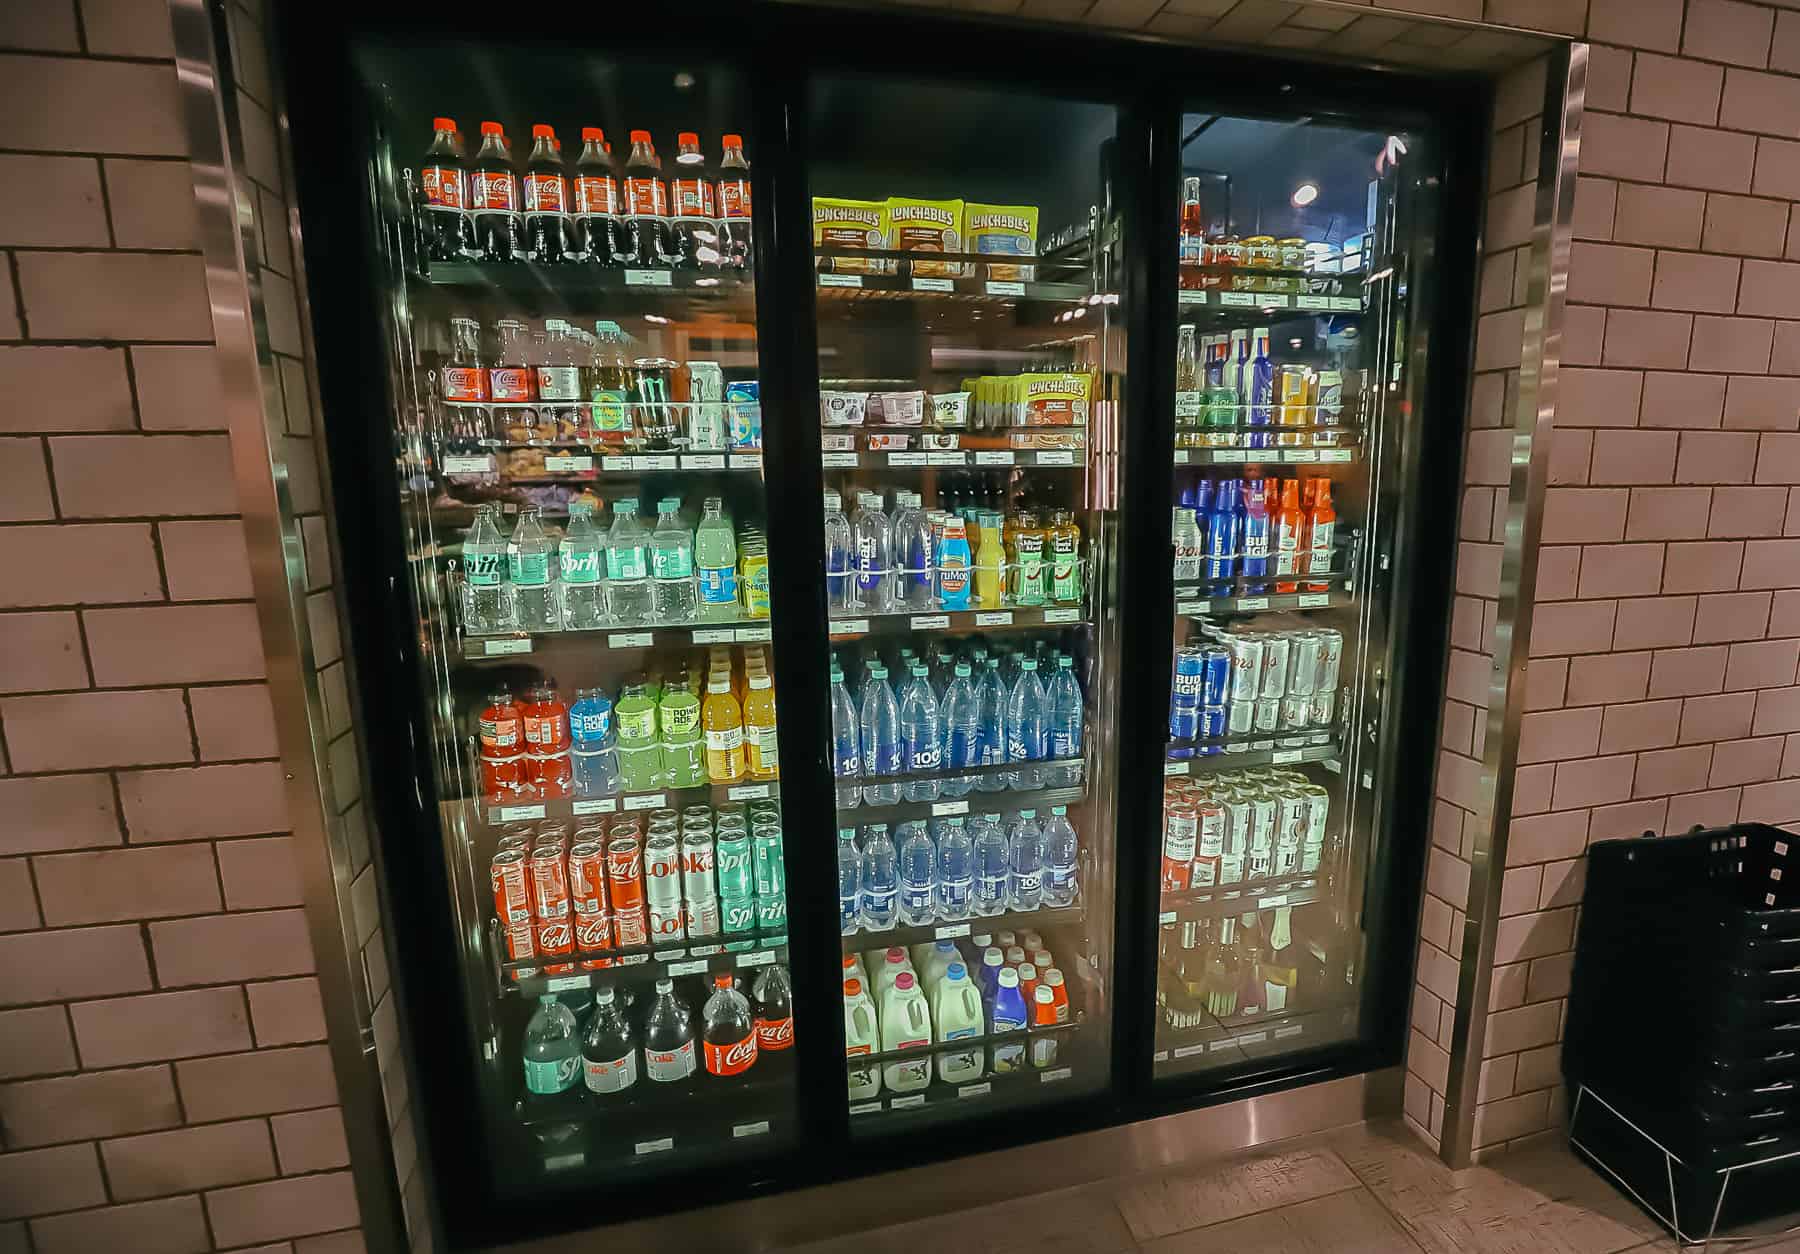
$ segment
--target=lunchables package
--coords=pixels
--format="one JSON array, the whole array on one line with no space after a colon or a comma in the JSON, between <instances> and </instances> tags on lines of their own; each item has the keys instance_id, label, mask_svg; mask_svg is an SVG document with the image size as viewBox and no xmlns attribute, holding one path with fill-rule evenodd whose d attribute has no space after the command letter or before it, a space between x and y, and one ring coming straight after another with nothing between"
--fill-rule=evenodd
<instances>
[{"instance_id":1,"label":"lunchables package","mask_svg":"<svg viewBox=\"0 0 1800 1254\"><path fill-rule=\"evenodd\" d=\"M1051 426L1083 426L1088 423L1093 379L1089 373L1075 372L1027 373L1019 376L1024 389L1024 415L1021 425L1034 427Z\"/></svg>"},{"instance_id":2,"label":"lunchables package","mask_svg":"<svg viewBox=\"0 0 1800 1254\"><path fill-rule=\"evenodd\" d=\"M880 249L886 247L887 218L886 207L881 202L815 197L813 201L813 244L817 247ZM880 259L836 256L817 259L818 269L828 273L861 274L881 274L889 271L891 266Z\"/></svg>"},{"instance_id":3,"label":"lunchables package","mask_svg":"<svg viewBox=\"0 0 1800 1254\"><path fill-rule=\"evenodd\" d=\"M974 253L1026 257L1035 256L1039 209L1034 206L1001 206L968 202L964 208L968 251ZM999 281L1032 281L1035 277L1035 267L990 261L986 266L986 278Z\"/></svg>"},{"instance_id":4,"label":"lunchables package","mask_svg":"<svg viewBox=\"0 0 1800 1254\"><path fill-rule=\"evenodd\" d=\"M892 197L885 202L887 247L892 250L929 253L964 252L964 202L960 200L931 201L912 198ZM914 277L954 278L964 275L966 269L961 263L912 261L910 273Z\"/></svg>"}]
</instances>

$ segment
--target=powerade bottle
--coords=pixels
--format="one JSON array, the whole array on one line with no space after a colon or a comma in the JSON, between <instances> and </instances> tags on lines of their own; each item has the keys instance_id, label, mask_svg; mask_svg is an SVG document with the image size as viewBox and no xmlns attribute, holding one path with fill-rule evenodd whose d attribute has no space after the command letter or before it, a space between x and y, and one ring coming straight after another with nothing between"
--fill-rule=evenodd
<instances>
[{"instance_id":1,"label":"powerade bottle","mask_svg":"<svg viewBox=\"0 0 1800 1254\"><path fill-rule=\"evenodd\" d=\"M983 673L977 688L977 765L984 767L1000 766L1007 761L1007 711L1009 696L1005 683L1001 676L997 656L985 659ZM1001 792L1008 786L1005 772L993 771L975 777L975 789L985 792Z\"/></svg>"},{"instance_id":2,"label":"powerade bottle","mask_svg":"<svg viewBox=\"0 0 1800 1254\"><path fill-rule=\"evenodd\" d=\"M615 710L620 780L625 791L648 791L663 787L665 780L663 758L658 723L658 706L641 676L625 684Z\"/></svg>"},{"instance_id":3,"label":"powerade bottle","mask_svg":"<svg viewBox=\"0 0 1800 1254\"><path fill-rule=\"evenodd\" d=\"M887 682L887 667L875 662L868 667L864 689L860 723L864 780L901 774L903 767L898 710L894 695ZM893 805L901 800L901 788L897 782L865 783L862 790L864 801L871 805Z\"/></svg>"},{"instance_id":4,"label":"powerade bottle","mask_svg":"<svg viewBox=\"0 0 1800 1254\"><path fill-rule=\"evenodd\" d=\"M896 921L899 885L898 856L886 824L872 824L865 829L862 848L861 918L864 927L872 931L890 930Z\"/></svg>"},{"instance_id":5,"label":"powerade bottle","mask_svg":"<svg viewBox=\"0 0 1800 1254\"><path fill-rule=\"evenodd\" d=\"M855 807L861 802L861 792L856 782L861 772L860 729L856 707L845 685L843 672L835 660L830 667L831 702L833 733L833 761L837 804L840 809Z\"/></svg>"},{"instance_id":6,"label":"powerade bottle","mask_svg":"<svg viewBox=\"0 0 1800 1254\"><path fill-rule=\"evenodd\" d=\"M598 688L585 688L578 691L577 700L569 709L572 749L574 795L578 798L596 798L614 796L619 790L619 769L612 703L603 690Z\"/></svg>"},{"instance_id":7,"label":"powerade bottle","mask_svg":"<svg viewBox=\"0 0 1800 1254\"><path fill-rule=\"evenodd\" d=\"M1238 480L1227 479L1216 482L1211 507L1205 516L1205 551L1202 563L1202 573L1209 586L1209 593L1212 597L1233 595L1242 543L1244 517L1240 501L1240 484Z\"/></svg>"},{"instance_id":8,"label":"powerade bottle","mask_svg":"<svg viewBox=\"0 0 1800 1254\"><path fill-rule=\"evenodd\" d=\"M1251 595L1267 593L1269 586L1272 540L1272 522L1266 485L1277 481L1252 478L1242 482L1243 537L1242 542L1242 573L1245 581L1244 592Z\"/></svg>"},{"instance_id":9,"label":"powerade bottle","mask_svg":"<svg viewBox=\"0 0 1800 1254\"><path fill-rule=\"evenodd\" d=\"M433 120L434 135L419 172L424 204L422 225L427 259L431 261L454 261L464 259L475 252L475 234L469 214L469 180L467 166L454 119L439 116Z\"/></svg>"}]
</instances>

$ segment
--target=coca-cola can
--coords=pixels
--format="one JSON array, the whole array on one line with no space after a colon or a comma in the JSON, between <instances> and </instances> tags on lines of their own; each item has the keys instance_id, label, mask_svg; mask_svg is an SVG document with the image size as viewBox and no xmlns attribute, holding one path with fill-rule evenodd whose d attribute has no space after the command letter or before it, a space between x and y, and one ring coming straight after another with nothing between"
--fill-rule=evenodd
<instances>
[{"instance_id":1,"label":"coca-cola can","mask_svg":"<svg viewBox=\"0 0 1800 1254\"><path fill-rule=\"evenodd\" d=\"M657 945L679 942L684 937L681 852L679 843L673 835L654 833L644 845L644 871L651 943Z\"/></svg>"},{"instance_id":2,"label":"coca-cola can","mask_svg":"<svg viewBox=\"0 0 1800 1254\"><path fill-rule=\"evenodd\" d=\"M696 939L717 935L720 929L719 903L715 875L716 852L713 839L708 831L696 830L684 834L680 843L682 886L686 930L689 937Z\"/></svg>"},{"instance_id":3,"label":"coca-cola can","mask_svg":"<svg viewBox=\"0 0 1800 1254\"><path fill-rule=\"evenodd\" d=\"M505 940L507 960L518 962L536 957L533 922L528 917L521 921L501 925ZM537 967L517 968L509 974L512 981L518 981L537 974Z\"/></svg>"},{"instance_id":4,"label":"coca-cola can","mask_svg":"<svg viewBox=\"0 0 1800 1254\"><path fill-rule=\"evenodd\" d=\"M1343 634L1335 629L1325 628L1316 632L1320 645L1317 671L1315 681L1315 694L1335 691L1339 684L1341 663L1343 654Z\"/></svg>"},{"instance_id":5,"label":"coca-cola can","mask_svg":"<svg viewBox=\"0 0 1800 1254\"><path fill-rule=\"evenodd\" d=\"M1288 697L1311 696L1314 692L1320 666L1321 642L1318 633L1306 632L1290 637L1290 671L1287 693Z\"/></svg>"},{"instance_id":6,"label":"coca-cola can","mask_svg":"<svg viewBox=\"0 0 1800 1254\"><path fill-rule=\"evenodd\" d=\"M1223 642L1231 655L1231 667L1228 690L1228 702L1233 703L1254 701L1260 694L1264 650L1263 637L1249 634L1235 634L1226 637Z\"/></svg>"},{"instance_id":7,"label":"coca-cola can","mask_svg":"<svg viewBox=\"0 0 1800 1254\"><path fill-rule=\"evenodd\" d=\"M1259 688L1261 699L1277 699L1287 695L1290 673L1291 649L1290 637L1279 634L1271 634L1263 638L1262 663Z\"/></svg>"},{"instance_id":8,"label":"coca-cola can","mask_svg":"<svg viewBox=\"0 0 1800 1254\"><path fill-rule=\"evenodd\" d=\"M536 949L539 956L569 954L574 949L572 916L566 860L560 845L540 843L532 852L528 861ZM545 964L544 970L547 975L567 974L575 969L572 963Z\"/></svg>"},{"instance_id":9,"label":"coca-cola can","mask_svg":"<svg viewBox=\"0 0 1800 1254\"><path fill-rule=\"evenodd\" d=\"M491 863L491 876L496 916L504 927L522 920L528 921L532 916L531 891L525 853L518 848L498 850Z\"/></svg>"},{"instance_id":10,"label":"coca-cola can","mask_svg":"<svg viewBox=\"0 0 1800 1254\"><path fill-rule=\"evenodd\" d=\"M644 914L645 892L641 846L636 836L628 831L610 836L606 846L606 867L615 943L621 948L634 948L644 946L648 940Z\"/></svg>"},{"instance_id":11,"label":"coca-cola can","mask_svg":"<svg viewBox=\"0 0 1800 1254\"><path fill-rule=\"evenodd\" d=\"M1162 860L1161 885L1163 893L1184 892L1190 887L1198 831L1198 806L1184 798L1170 800L1166 810Z\"/></svg>"},{"instance_id":12,"label":"coca-cola can","mask_svg":"<svg viewBox=\"0 0 1800 1254\"><path fill-rule=\"evenodd\" d=\"M607 862L598 842L580 842L571 848L568 861L568 870L574 919L574 936L576 949L589 954L611 948L611 924L606 895ZM583 959L579 965L585 970L600 969L613 964L610 958Z\"/></svg>"}]
</instances>

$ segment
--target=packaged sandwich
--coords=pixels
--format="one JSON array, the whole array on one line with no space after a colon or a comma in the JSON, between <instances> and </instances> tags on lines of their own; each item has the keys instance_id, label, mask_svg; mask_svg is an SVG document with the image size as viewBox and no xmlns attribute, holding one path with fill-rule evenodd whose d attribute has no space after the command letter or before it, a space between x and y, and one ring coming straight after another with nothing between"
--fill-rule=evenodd
<instances>
[{"instance_id":1,"label":"packaged sandwich","mask_svg":"<svg viewBox=\"0 0 1800 1254\"><path fill-rule=\"evenodd\" d=\"M885 204L887 247L892 250L927 253L964 252L963 239L964 202L960 200L934 201L894 197ZM961 263L910 261L912 277L958 277L965 273Z\"/></svg>"},{"instance_id":2,"label":"packaged sandwich","mask_svg":"<svg viewBox=\"0 0 1800 1254\"><path fill-rule=\"evenodd\" d=\"M886 247L887 211L883 203L835 198L815 197L813 201L813 242L816 247L879 249ZM882 260L839 256L816 259L818 270L829 273L878 274L887 272L892 268Z\"/></svg>"},{"instance_id":3,"label":"packaged sandwich","mask_svg":"<svg viewBox=\"0 0 1800 1254\"><path fill-rule=\"evenodd\" d=\"M967 251L974 253L1026 257L1035 256L1039 208L1032 206L999 206L970 202L965 205L966 234L968 239ZM1030 281L1035 278L1035 266L987 262L986 277L991 280Z\"/></svg>"}]
</instances>

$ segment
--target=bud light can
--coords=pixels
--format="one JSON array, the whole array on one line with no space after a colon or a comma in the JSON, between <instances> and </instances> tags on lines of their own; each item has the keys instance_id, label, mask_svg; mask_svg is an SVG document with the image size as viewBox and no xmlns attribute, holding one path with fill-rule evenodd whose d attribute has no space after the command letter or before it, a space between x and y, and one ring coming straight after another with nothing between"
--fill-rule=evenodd
<instances>
[{"instance_id":1,"label":"bud light can","mask_svg":"<svg viewBox=\"0 0 1800 1254\"><path fill-rule=\"evenodd\" d=\"M1227 725L1227 712L1223 705L1209 705L1200 707L1198 740L1203 742L1196 747L1196 751L1203 756L1215 755L1222 751L1222 746L1216 743L1225 736Z\"/></svg>"},{"instance_id":2,"label":"bud light can","mask_svg":"<svg viewBox=\"0 0 1800 1254\"><path fill-rule=\"evenodd\" d=\"M1200 735L1200 711L1205 667L1202 650L1191 648L1177 650L1170 708L1170 740L1179 743L1191 742ZM1178 756L1186 756L1186 750L1178 751Z\"/></svg>"},{"instance_id":3,"label":"bud light can","mask_svg":"<svg viewBox=\"0 0 1800 1254\"><path fill-rule=\"evenodd\" d=\"M1227 703L1233 658L1227 649L1217 646L1208 646L1200 650L1201 672L1200 702L1205 707L1223 706Z\"/></svg>"}]
</instances>

